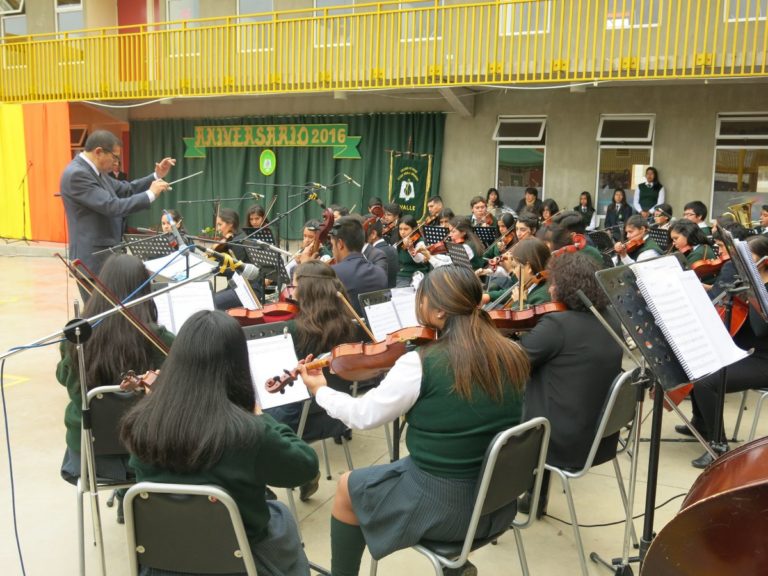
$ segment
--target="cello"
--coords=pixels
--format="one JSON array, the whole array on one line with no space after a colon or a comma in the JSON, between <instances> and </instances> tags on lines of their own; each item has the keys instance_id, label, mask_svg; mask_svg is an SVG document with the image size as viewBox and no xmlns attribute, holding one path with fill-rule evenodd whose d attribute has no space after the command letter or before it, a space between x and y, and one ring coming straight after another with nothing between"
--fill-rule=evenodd
<instances>
[{"instance_id":1,"label":"cello","mask_svg":"<svg viewBox=\"0 0 768 576\"><path fill-rule=\"evenodd\" d=\"M641 572L642 576L694 576L758 575L766 573L766 536L768 527L768 437L753 441L725 454L713 462L695 481L676 517L663 528L652 542L645 557Z\"/></svg>"}]
</instances>

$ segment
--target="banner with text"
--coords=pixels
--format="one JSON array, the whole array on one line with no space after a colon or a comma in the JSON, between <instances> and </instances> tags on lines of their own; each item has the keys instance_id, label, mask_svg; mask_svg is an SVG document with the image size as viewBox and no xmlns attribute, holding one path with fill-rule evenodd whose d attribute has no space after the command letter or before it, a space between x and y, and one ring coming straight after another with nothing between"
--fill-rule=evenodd
<instances>
[{"instance_id":1,"label":"banner with text","mask_svg":"<svg viewBox=\"0 0 768 576\"><path fill-rule=\"evenodd\" d=\"M432 154L415 154L391 152L390 159L389 201L398 203L403 214L412 215L418 221L424 216L431 185Z\"/></svg>"},{"instance_id":2,"label":"banner with text","mask_svg":"<svg viewBox=\"0 0 768 576\"><path fill-rule=\"evenodd\" d=\"M358 147L361 137L348 135L348 124L278 124L276 125L235 125L213 126L195 126L195 136L183 138L186 145L185 158L205 158L205 148L242 147L272 148L279 147L332 147L334 159L361 159Z\"/></svg>"}]
</instances>

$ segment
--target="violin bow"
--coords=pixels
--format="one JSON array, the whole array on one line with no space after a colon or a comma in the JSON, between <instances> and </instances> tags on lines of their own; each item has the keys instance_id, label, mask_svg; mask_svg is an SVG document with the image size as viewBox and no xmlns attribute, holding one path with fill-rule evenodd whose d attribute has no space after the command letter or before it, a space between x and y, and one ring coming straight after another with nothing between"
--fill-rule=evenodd
<instances>
[{"instance_id":1,"label":"violin bow","mask_svg":"<svg viewBox=\"0 0 768 576\"><path fill-rule=\"evenodd\" d=\"M340 291L337 291L336 294L344 304L359 324L369 337L374 344L377 341L375 337L364 321L357 313L354 309L351 304Z\"/></svg>"},{"instance_id":2,"label":"violin bow","mask_svg":"<svg viewBox=\"0 0 768 576\"><path fill-rule=\"evenodd\" d=\"M131 310L127 308L113 292L97 278L87 266L78 259L71 264L64 259L61 255L57 254L57 256L64 264L76 280L81 285L92 294L94 290L99 293L107 302L118 310L126 319L130 323L160 351L167 356L169 352L168 346L153 333ZM86 284L90 285L90 291Z\"/></svg>"}]
</instances>

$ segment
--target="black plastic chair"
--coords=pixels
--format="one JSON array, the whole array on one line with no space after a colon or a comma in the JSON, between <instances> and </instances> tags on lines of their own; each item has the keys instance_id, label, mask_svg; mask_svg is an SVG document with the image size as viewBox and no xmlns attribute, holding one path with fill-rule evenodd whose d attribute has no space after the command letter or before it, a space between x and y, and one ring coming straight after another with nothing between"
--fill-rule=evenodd
<instances>
[{"instance_id":1,"label":"black plastic chair","mask_svg":"<svg viewBox=\"0 0 768 576\"><path fill-rule=\"evenodd\" d=\"M141 482L130 488L126 494L124 502L130 570L131 576L138 576L140 566L161 570L197 574L242 574L257 576L255 563L237 505L229 494L218 486L173 484Z\"/></svg>"},{"instance_id":2,"label":"black plastic chair","mask_svg":"<svg viewBox=\"0 0 768 576\"><path fill-rule=\"evenodd\" d=\"M475 504L465 539L459 542L440 542L424 540L412 548L429 558L437 576L443 576L443 568L458 568L466 564L470 552L497 540L508 528L484 538L475 538L477 527L481 518L515 502L520 496L528 491L532 493L531 511L537 509L550 433L549 421L542 417L538 417L497 434L487 450L477 485ZM528 576L529 572L520 530L527 528L535 521L536 514L529 514L523 523L515 519L510 527L514 533L523 575ZM370 575L375 576L377 572L377 561L372 559Z\"/></svg>"}]
</instances>

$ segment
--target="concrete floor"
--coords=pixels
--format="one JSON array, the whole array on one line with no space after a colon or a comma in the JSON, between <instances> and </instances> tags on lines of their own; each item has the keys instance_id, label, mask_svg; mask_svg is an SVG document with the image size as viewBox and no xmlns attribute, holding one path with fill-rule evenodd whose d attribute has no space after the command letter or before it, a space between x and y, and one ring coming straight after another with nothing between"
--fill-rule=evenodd
<instances>
[{"instance_id":1,"label":"concrete floor","mask_svg":"<svg viewBox=\"0 0 768 576\"><path fill-rule=\"evenodd\" d=\"M9 359L5 366L5 396L12 451L19 536L28 575L74 575L77 571L75 490L58 476L64 448L63 412L68 399L65 390L55 381L54 370L59 354L55 346L28 350ZM77 292L61 263L50 255L57 247L27 249L24 245L0 246L0 265L5 282L0 286L0 352L32 341L61 329L71 314L71 303ZM578 559L570 527L548 516L523 534L532 575L578 574ZM623 513L611 465L603 465L574 483L576 506L581 524L600 524L621 520ZM329 516L336 482L322 480L318 493L307 504L297 502L307 553L312 561L324 566L330 565ZM703 452L700 446L692 443L665 442L662 446L657 502L686 493L700 472L688 463ZM0 445L0 574L7 576L21 574L14 538L6 443ZM508 534L495 546L489 546L472 554L471 558L483 575L520 574L520 569L513 536ZM103 521L109 574L119 576L129 573L124 528L116 523L114 511L103 506ZM366 432L355 432L350 446L355 466L360 467L388 461L387 450L382 428ZM586 549L608 557L621 555L623 524L581 530ZM417 553L406 549L379 562L379 575L430 574L430 565ZM648 443L642 443L636 514L644 507ZM566 501L558 486L553 485L548 513L563 520L568 517ZM657 532L676 514L682 500L678 498L657 511L654 528ZM329 443L331 467L335 477L346 468L342 448ZM726 404L726 426L730 433L733 427L741 395L729 395ZM751 394L740 435L742 439L749 431L756 394ZM664 413L664 438L676 437L672 427L678 422L674 415ZM87 557L90 573L97 573L96 555L90 546ZM594 576L611 572L591 563L590 570ZM758 433L768 434L768 417L759 426ZM627 479L629 463L624 456L621 464ZM370 558L365 555L362 573L367 573ZM647 438L650 420L646 419L642 433ZM642 534L642 520L637 520L635 529ZM688 414L691 406L684 401L682 410ZM645 403L646 415L651 404ZM7 256L12 253L29 255Z\"/></svg>"}]
</instances>

